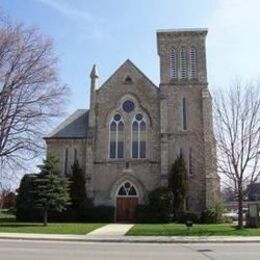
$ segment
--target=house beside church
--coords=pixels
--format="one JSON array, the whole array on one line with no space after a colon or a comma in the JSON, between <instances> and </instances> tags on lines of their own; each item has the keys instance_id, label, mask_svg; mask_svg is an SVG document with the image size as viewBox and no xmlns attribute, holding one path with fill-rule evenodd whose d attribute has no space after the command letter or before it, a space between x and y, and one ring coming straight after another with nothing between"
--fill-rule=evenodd
<instances>
[{"instance_id":1,"label":"house beside church","mask_svg":"<svg viewBox=\"0 0 260 260\"><path fill-rule=\"evenodd\" d=\"M207 29L186 29L182 30L157 30L157 45L160 62L160 85L156 85L141 71L130 60L126 60L100 87L98 83L99 76L95 64L90 74L91 82L90 88L91 92L89 109L78 109L45 138L47 146L47 154L56 155L59 159L59 170L66 175L70 173L71 166L77 159L85 173L87 194L93 201L95 205L110 205L115 207L115 221L133 221L135 210L137 204L146 204L148 193L155 188L168 185L168 174L178 155L182 154L186 162L188 185L188 193L186 204L188 210L200 211L208 207L218 194L219 190L219 178L216 171L216 151L212 120L212 102L207 80L206 51L205 43L207 33Z\"/></svg>"}]
</instances>

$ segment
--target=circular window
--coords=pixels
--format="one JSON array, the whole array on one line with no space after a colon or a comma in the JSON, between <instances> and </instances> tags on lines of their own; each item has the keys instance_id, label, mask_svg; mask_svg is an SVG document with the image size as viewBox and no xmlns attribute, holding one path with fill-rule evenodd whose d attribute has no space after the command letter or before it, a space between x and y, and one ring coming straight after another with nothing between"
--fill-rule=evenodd
<instances>
[{"instance_id":1,"label":"circular window","mask_svg":"<svg viewBox=\"0 0 260 260\"><path fill-rule=\"evenodd\" d=\"M126 189L130 188L131 184L128 182L125 183L125 188L128 188Z\"/></svg>"},{"instance_id":2,"label":"circular window","mask_svg":"<svg viewBox=\"0 0 260 260\"><path fill-rule=\"evenodd\" d=\"M137 119L135 120L141 121L143 119L143 115L141 114L137 114L135 118Z\"/></svg>"},{"instance_id":3,"label":"circular window","mask_svg":"<svg viewBox=\"0 0 260 260\"><path fill-rule=\"evenodd\" d=\"M121 115L120 114L116 114L114 117L115 122L116 121L120 121L121 119Z\"/></svg>"},{"instance_id":4,"label":"circular window","mask_svg":"<svg viewBox=\"0 0 260 260\"><path fill-rule=\"evenodd\" d=\"M122 108L123 106L123 110L126 112L128 112L128 113L133 111L135 106L133 102L129 100L128 100L124 102Z\"/></svg>"}]
</instances>

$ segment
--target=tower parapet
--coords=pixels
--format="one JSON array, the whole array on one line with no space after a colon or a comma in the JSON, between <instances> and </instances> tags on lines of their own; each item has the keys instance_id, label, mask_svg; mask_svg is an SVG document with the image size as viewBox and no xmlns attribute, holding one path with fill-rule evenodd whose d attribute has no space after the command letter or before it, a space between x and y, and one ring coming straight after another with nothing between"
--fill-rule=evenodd
<instances>
[{"instance_id":1,"label":"tower parapet","mask_svg":"<svg viewBox=\"0 0 260 260\"><path fill-rule=\"evenodd\" d=\"M194 82L207 83L207 78L205 42L206 41L207 29L180 29L176 30L157 30L157 46L158 54L160 57L160 80L161 84L178 84L192 81Z\"/></svg>"}]
</instances>

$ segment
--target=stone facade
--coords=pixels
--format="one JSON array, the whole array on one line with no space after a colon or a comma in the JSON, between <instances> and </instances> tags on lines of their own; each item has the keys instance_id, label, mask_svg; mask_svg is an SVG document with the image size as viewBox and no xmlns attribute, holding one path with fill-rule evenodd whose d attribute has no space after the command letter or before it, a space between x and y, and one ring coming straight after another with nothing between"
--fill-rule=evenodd
<instances>
[{"instance_id":1,"label":"stone facade","mask_svg":"<svg viewBox=\"0 0 260 260\"><path fill-rule=\"evenodd\" d=\"M75 112L71 117L60 125L50 136L46 137L47 149L47 154L54 154L60 158L59 169L64 173L64 163L68 169L77 157L86 175L88 197L93 199L95 205L109 205L116 206L116 200L120 193L119 188L127 182L134 186L136 193L131 195L138 198L138 204L146 204L148 192L157 187L168 185L168 174L172 164L181 152L184 156L188 172L189 193L186 205L189 210L202 210L209 206L219 193L219 178L216 172L216 159L215 142L212 124L212 109L211 98L207 85L205 41L208 30L173 30L157 32L158 53L160 58L160 85L156 86L129 60L122 64L119 68L102 86L98 87L98 74L95 65L91 72L91 88L90 107L89 111L83 110ZM139 158L134 158L134 121L137 114L141 114L145 123L145 130L138 135L138 148ZM124 129L113 137L110 131L114 115L120 115ZM117 151L119 155L119 146L123 144L122 156L115 156L111 150L113 149L112 138L116 138ZM124 108L125 101L131 101L134 107L128 110ZM172 50L176 51L171 54Z\"/></svg>"}]
</instances>

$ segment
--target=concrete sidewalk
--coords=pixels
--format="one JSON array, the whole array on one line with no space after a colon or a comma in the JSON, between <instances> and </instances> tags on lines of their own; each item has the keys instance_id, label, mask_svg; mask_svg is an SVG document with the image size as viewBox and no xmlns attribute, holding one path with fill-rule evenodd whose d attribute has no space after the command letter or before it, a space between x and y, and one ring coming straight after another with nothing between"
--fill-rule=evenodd
<instances>
[{"instance_id":1,"label":"concrete sidewalk","mask_svg":"<svg viewBox=\"0 0 260 260\"><path fill-rule=\"evenodd\" d=\"M124 236L133 225L134 224L108 224L91 232L87 234L86 233L87 238L94 238L98 239L109 238L119 238Z\"/></svg>"},{"instance_id":2,"label":"concrete sidewalk","mask_svg":"<svg viewBox=\"0 0 260 260\"><path fill-rule=\"evenodd\" d=\"M26 240L56 241L73 242L99 242L122 243L228 243L260 243L260 237L250 237L212 236L207 237L205 236L201 237L175 236L136 236L110 235L112 236L107 235L103 237L84 235L64 235L42 234L36 234L14 233L0 233L0 239Z\"/></svg>"}]
</instances>

